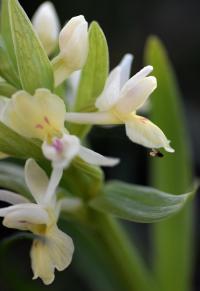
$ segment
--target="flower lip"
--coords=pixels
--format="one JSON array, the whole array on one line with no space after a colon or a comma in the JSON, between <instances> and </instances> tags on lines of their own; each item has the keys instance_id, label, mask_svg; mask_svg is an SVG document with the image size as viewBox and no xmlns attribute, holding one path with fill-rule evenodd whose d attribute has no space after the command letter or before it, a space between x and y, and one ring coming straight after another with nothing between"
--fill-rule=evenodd
<instances>
[{"instance_id":1,"label":"flower lip","mask_svg":"<svg viewBox=\"0 0 200 291\"><path fill-rule=\"evenodd\" d=\"M60 139L57 138L53 140L52 145L55 149L57 152L61 153L63 150L63 145Z\"/></svg>"}]
</instances>

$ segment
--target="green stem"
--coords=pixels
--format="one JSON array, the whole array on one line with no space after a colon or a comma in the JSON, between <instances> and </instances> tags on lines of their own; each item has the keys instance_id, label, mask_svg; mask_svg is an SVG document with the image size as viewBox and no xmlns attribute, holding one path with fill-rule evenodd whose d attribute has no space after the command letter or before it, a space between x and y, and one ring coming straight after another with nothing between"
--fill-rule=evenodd
<instances>
[{"instance_id":1,"label":"green stem","mask_svg":"<svg viewBox=\"0 0 200 291\"><path fill-rule=\"evenodd\" d=\"M73 261L74 265L81 276L88 281L88 285L91 286L92 290L101 291L154 291L158 290L155 285L153 277L147 267L134 244L128 237L123 228L118 221L110 216L103 215L96 211L91 211L90 223L86 225L74 224L76 223L63 224L62 228L66 230L73 238L76 248L75 256Z\"/></svg>"},{"instance_id":2,"label":"green stem","mask_svg":"<svg viewBox=\"0 0 200 291\"><path fill-rule=\"evenodd\" d=\"M151 277L150 273L147 269L142 259L139 255L138 251L131 241L130 242L126 234L120 224L116 220L111 217L95 213L95 222L97 226L96 230L100 239L102 243L106 245L107 251L111 256L113 264L113 269L115 273L117 279L120 280L123 287L122 291L147 291L147 290L151 291L156 289L153 281Z\"/></svg>"}]
</instances>

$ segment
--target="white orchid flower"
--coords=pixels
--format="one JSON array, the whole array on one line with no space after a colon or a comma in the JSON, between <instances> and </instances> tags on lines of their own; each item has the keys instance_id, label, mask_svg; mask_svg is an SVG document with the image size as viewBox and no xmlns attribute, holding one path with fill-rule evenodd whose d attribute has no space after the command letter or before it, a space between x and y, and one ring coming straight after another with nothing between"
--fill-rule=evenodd
<instances>
[{"instance_id":1,"label":"white orchid flower","mask_svg":"<svg viewBox=\"0 0 200 291\"><path fill-rule=\"evenodd\" d=\"M47 1L40 5L33 16L32 21L34 27L41 41L43 46L49 56L54 51L58 42L60 27L59 19L53 4L51 2Z\"/></svg>"},{"instance_id":2,"label":"white orchid flower","mask_svg":"<svg viewBox=\"0 0 200 291\"><path fill-rule=\"evenodd\" d=\"M147 119L136 114L136 111L142 107L157 86L156 78L152 76L148 76L153 70L153 66L146 66L129 80L128 81L132 58L128 55L123 60L120 65L115 68L110 74L107 80L103 91L96 101L96 107L99 112L89 113L67 113L65 119L70 122L77 123L109 125L120 124L125 124L127 136L134 142L152 149L157 149L162 147L169 152L174 152L170 145L170 141L166 137L160 128Z\"/></svg>"},{"instance_id":3,"label":"white orchid flower","mask_svg":"<svg viewBox=\"0 0 200 291\"><path fill-rule=\"evenodd\" d=\"M68 267L71 262L74 249L74 247L72 239L58 228L57 223L61 209L61 202L56 200L56 188L59 182L60 177L56 180L49 180L46 174L37 164L34 160L30 159L26 162L25 169L25 179L28 187L33 196L34 202L31 201L19 194L4 190L0 190L0 200L11 204L13 205L0 209L0 216L4 217L3 222L4 226L15 229L29 231L36 235L32 245L30 254L31 258L31 263L34 276L33 279L40 277L42 279L43 283L47 285L53 283L55 269L61 271ZM67 200L63 202L67 204Z\"/></svg>"},{"instance_id":4,"label":"white orchid flower","mask_svg":"<svg viewBox=\"0 0 200 291\"><path fill-rule=\"evenodd\" d=\"M60 52L58 56L54 58L52 62L54 70L55 84L57 86L60 84L75 71L82 69L86 61L88 54L89 43L88 38L88 24L84 17L85 16L80 15L72 18L67 23L61 31L59 37L59 42Z\"/></svg>"},{"instance_id":5,"label":"white orchid flower","mask_svg":"<svg viewBox=\"0 0 200 291\"><path fill-rule=\"evenodd\" d=\"M80 145L79 139L75 136L69 134L64 126L66 110L65 105L61 98L53 94L48 89L37 89L34 96L24 91L19 91L12 96L12 98L6 99L6 105L4 104L1 115L2 121L9 127L21 135L30 138L37 138L43 141L42 149L45 157L51 160L54 167L67 167L73 158L77 155L85 161L92 164L106 166L115 166L119 161L118 159L108 158L101 155Z\"/></svg>"}]
</instances>

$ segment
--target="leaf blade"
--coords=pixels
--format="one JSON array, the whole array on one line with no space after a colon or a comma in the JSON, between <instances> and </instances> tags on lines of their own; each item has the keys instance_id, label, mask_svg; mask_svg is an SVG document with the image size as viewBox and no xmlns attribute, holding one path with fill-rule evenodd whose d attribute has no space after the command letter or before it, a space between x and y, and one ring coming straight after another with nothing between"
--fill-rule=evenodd
<instances>
[{"instance_id":1,"label":"leaf blade","mask_svg":"<svg viewBox=\"0 0 200 291\"><path fill-rule=\"evenodd\" d=\"M95 198L91 200L90 204L94 209L99 210L111 214L120 218L136 222L146 223L150 223L157 222L161 220L165 219L177 213L185 204L188 199L191 195L191 193L176 196L148 187L132 185L130 184L117 181L112 181L107 184L104 188L103 192L106 194L100 195Z\"/></svg>"},{"instance_id":2,"label":"leaf blade","mask_svg":"<svg viewBox=\"0 0 200 291\"><path fill-rule=\"evenodd\" d=\"M9 0L9 13L10 21L12 36L19 74L22 88L32 94L34 93L37 88L46 88L53 91L53 70L50 62L39 40L39 39L34 31L31 23L24 11L17 0Z\"/></svg>"}]
</instances>

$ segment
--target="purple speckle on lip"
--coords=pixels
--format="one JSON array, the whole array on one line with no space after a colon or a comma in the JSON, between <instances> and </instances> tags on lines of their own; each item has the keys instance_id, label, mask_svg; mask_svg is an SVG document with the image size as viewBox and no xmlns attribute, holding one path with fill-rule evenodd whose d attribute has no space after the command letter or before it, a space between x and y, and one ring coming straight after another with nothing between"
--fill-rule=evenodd
<instances>
[{"instance_id":1,"label":"purple speckle on lip","mask_svg":"<svg viewBox=\"0 0 200 291\"><path fill-rule=\"evenodd\" d=\"M62 152L63 150L63 146L62 142L58 139L55 139L52 144L52 145L56 150L58 152Z\"/></svg>"}]
</instances>

